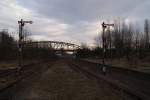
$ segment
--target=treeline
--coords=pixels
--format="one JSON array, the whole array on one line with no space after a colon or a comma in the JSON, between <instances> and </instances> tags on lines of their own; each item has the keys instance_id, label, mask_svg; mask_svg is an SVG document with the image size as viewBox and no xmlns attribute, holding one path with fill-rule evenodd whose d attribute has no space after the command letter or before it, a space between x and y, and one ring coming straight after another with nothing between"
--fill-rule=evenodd
<instances>
[{"instance_id":1,"label":"treeline","mask_svg":"<svg viewBox=\"0 0 150 100\"><path fill-rule=\"evenodd\" d=\"M0 34L0 61L16 60L18 59L18 44L16 40L6 32L5 31L1 31ZM24 61L25 60L39 59L43 59L52 58L56 57L54 52L51 51L51 53L49 49L40 48L32 47L26 47L24 44L23 46L23 53L22 53Z\"/></svg>"},{"instance_id":2,"label":"treeline","mask_svg":"<svg viewBox=\"0 0 150 100\"><path fill-rule=\"evenodd\" d=\"M144 26L144 30L143 32L138 28L133 25L134 24L122 22L120 21L116 21L114 22L115 26L112 28L110 28L108 27L105 32L106 48L107 48L106 53L106 57L109 58L128 58L126 59L131 60L134 58L142 59L148 57L150 57L150 21L146 19L143 26ZM102 47L101 46L97 46L95 49L91 50L86 47L85 47L82 49L78 50L77 54L75 54L79 57L102 57L103 53ZM96 42L99 42L102 46L102 40L100 39Z\"/></svg>"},{"instance_id":3,"label":"treeline","mask_svg":"<svg viewBox=\"0 0 150 100\"><path fill-rule=\"evenodd\" d=\"M17 45L16 47L17 44L13 37L12 38L9 34L8 36L8 33L4 31L1 31L0 34L0 61L7 60L16 59L17 57Z\"/></svg>"}]
</instances>

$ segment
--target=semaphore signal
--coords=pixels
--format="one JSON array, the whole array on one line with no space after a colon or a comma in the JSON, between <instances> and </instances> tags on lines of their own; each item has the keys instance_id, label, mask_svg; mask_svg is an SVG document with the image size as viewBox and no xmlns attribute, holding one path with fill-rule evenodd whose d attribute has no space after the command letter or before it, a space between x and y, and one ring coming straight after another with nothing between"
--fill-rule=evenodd
<instances>
[{"instance_id":1,"label":"semaphore signal","mask_svg":"<svg viewBox=\"0 0 150 100\"><path fill-rule=\"evenodd\" d=\"M18 49L19 53L19 71L21 69L22 65L22 49L23 35L23 27L24 27L26 23L31 24L34 22L32 21L23 21L23 20L22 18L19 22L18 20L19 28L19 38L18 47L19 51Z\"/></svg>"}]
</instances>

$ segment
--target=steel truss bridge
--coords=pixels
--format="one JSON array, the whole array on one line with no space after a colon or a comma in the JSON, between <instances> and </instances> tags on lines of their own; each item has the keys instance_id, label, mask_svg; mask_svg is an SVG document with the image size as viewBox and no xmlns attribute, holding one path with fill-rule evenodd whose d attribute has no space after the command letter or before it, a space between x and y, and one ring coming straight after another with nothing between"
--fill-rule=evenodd
<instances>
[{"instance_id":1,"label":"steel truss bridge","mask_svg":"<svg viewBox=\"0 0 150 100\"><path fill-rule=\"evenodd\" d=\"M25 42L23 43L24 47L31 47L40 48L44 48L56 51L60 51L63 52L61 51L68 52L73 52L80 48L80 46L75 44L63 42L55 41L36 41L32 42Z\"/></svg>"}]
</instances>

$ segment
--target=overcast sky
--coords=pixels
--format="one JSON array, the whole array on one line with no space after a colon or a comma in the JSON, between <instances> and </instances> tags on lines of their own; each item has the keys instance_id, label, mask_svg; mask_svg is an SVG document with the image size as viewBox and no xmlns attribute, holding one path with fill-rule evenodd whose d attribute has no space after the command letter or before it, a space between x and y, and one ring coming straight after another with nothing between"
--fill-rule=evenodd
<instances>
[{"instance_id":1,"label":"overcast sky","mask_svg":"<svg viewBox=\"0 0 150 100\"><path fill-rule=\"evenodd\" d=\"M93 45L95 40L93 39L98 35L101 30L101 22L104 21L111 21L119 18L122 19L129 21L137 21L140 25L140 21L142 21L146 18L150 18L150 0L1 0L0 5L0 29L9 29L10 32L17 32L18 28L17 21L21 19L22 18L25 20L30 20L34 21L34 24L30 25L26 25L26 28L32 33L32 37L37 40L49 40L62 41L76 43L81 43L83 42L88 44Z\"/></svg>"}]
</instances>

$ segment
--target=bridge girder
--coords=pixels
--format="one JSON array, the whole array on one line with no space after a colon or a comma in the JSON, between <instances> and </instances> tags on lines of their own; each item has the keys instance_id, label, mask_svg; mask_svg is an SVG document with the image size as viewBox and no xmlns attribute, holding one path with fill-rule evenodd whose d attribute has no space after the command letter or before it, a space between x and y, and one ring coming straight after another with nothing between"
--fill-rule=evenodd
<instances>
[{"instance_id":1,"label":"bridge girder","mask_svg":"<svg viewBox=\"0 0 150 100\"><path fill-rule=\"evenodd\" d=\"M64 50L65 51L70 51L68 52L73 51L75 51L80 48L80 46L75 44L63 42L55 41L36 41L32 42L25 42L23 43L25 47L30 47L45 48L50 49L56 51L60 51Z\"/></svg>"}]
</instances>

